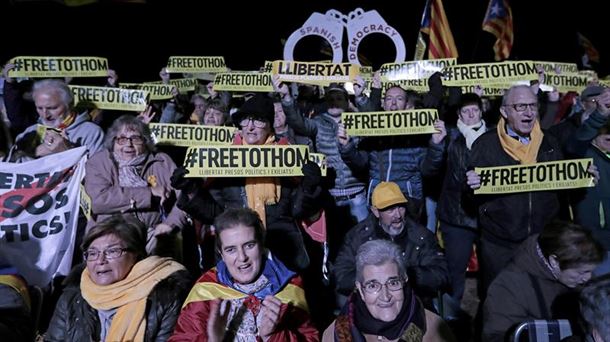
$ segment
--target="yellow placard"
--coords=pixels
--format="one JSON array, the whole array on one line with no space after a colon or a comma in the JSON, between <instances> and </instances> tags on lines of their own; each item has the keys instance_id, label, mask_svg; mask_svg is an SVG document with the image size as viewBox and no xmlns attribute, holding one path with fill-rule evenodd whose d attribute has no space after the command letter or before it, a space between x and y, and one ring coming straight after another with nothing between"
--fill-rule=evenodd
<instances>
[{"instance_id":1,"label":"yellow placard","mask_svg":"<svg viewBox=\"0 0 610 342\"><path fill-rule=\"evenodd\" d=\"M610 87L610 80L599 80L599 84L606 87Z\"/></svg>"},{"instance_id":2,"label":"yellow placard","mask_svg":"<svg viewBox=\"0 0 610 342\"><path fill-rule=\"evenodd\" d=\"M462 86L475 85L498 84L509 84L516 81L533 80L538 80L538 74L534 62L530 61L509 61L498 63L466 64L450 66L443 69L444 76L443 79L443 85L448 86Z\"/></svg>"},{"instance_id":3,"label":"yellow placard","mask_svg":"<svg viewBox=\"0 0 610 342\"><path fill-rule=\"evenodd\" d=\"M484 85L486 86L482 87L483 92L482 96L486 96L493 97L502 96L504 95L504 91L508 88L503 85ZM465 93L475 93L475 86L463 86L461 87L463 95Z\"/></svg>"},{"instance_id":4,"label":"yellow placard","mask_svg":"<svg viewBox=\"0 0 610 342\"><path fill-rule=\"evenodd\" d=\"M497 167L475 168L475 172L479 174L481 179L481 187L473 192L476 194L487 194L510 193L553 190L589 187L594 187L593 176L587 172L588 167L593 163L592 157L584 159L578 159L544 162L526 165L506 166Z\"/></svg>"},{"instance_id":5,"label":"yellow placard","mask_svg":"<svg viewBox=\"0 0 610 342\"><path fill-rule=\"evenodd\" d=\"M208 73L225 72L227 69L223 56L170 56L168 62L167 67L167 72L172 73L189 72L196 73Z\"/></svg>"},{"instance_id":6,"label":"yellow placard","mask_svg":"<svg viewBox=\"0 0 610 342\"><path fill-rule=\"evenodd\" d=\"M196 78L182 78L180 79L171 79L169 80L169 84L176 87L178 89L179 93L184 94L188 92L189 91L194 91L198 83ZM151 82L144 82L144 84L163 84L162 81L153 81Z\"/></svg>"},{"instance_id":7,"label":"yellow placard","mask_svg":"<svg viewBox=\"0 0 610 342\"><path fill-rule=\"evenodd\" d=\"M273 87L272 82L271 73L234 72L228 73L219 73L215 76L213 88L216 91L242 91L265 92L273 92Z\"/></svg>"},{"instance_id":8,"label":"yellow placard","mask_svg":"<svg viewBox=\"0 0 610 342\"><path fill-rule=\"evenodd\" d=\"M310 153L309 156L310 156L310 160L314 162L320 167L321 173L322 176L326 176L327 172L327 168L326 155L322 153Z\"/></svg>"},{"instance_id":9,"label":"yellow placard","mask_svg":"<svg viewBox=\"0 0 610 342\"><path fill-rule=\"evenodd\" d=\"M401 135L409 135L431 133L437 133L433 126L434 121L438 119L438 113L436 109L416 109L418 110L396 111L368 112L344 112L342 115L342 121L348 134L356 136L378 136Z\"/></svg>"},{"instance_id":10,"label":"yellow placard","mask_svg":"<svg viewBox=\"0 0 610 342\"><path fill-rule=\"evenodd\" d=\"M560 74L561 73L578 73L578 67L576 63L551 62L539 61L534 61L535 65L542 68L546 73Z\"/></svg>"},{"instance_id":11,"label":"yellow placard","mask_svg":"<svg viewBox=\"0 0 610 342\"><path fill-rule=\"evenodd\" d=\"M90 197L87 193L83 184L81 182L80 187L80 207L81 207L84 214L87 218L89 220L91 220L92 214L92 202Z\"/></svg>"},{"instance_id":12,"label":"yellow placard","mask_svg":"<svg viewBox=\"0 0 610 342\"><path fill-rule=\"evenodd\" d=\"M325 63L303 62L278 60L273 62L273 74L279 75L280 80L288 82L295 82L322 85L327 85L334 82L347 82L353 80L359 73L359 66L349 63L336 64L330 63Z\"/></svg>"},{"instance_id":13,"label":"yellow placard","mask_svg":"<svg viewBox=\"0 0 610 342\"><path fill-rule=\"evenodd\" d=\"M197 125L183 124L151 123L149 125L153 139L157 145L183 146L187 147L191 146L212 145L231 145L236 129L235 127Z\"/></svg>"},{"instance_id":14,"label":"yellow placard","mask_svg":"<svg viewBox=\"0 0 610 342\"><path fill-rule=\"evenodd\" d=\"M46 56L42 57L38 56L19 56L11 59L7 62L15 64L15 68L9 71L9 77L85 77L108 76L108 62L106 58L96 57L52 57Z\"/></svg>"},{"instance_id":15,"label":"yellow placard","mask_svg":"<svg viewBox=\"0 0 610 342\"><path fill-rule=\"evenodd\" d=\"M75 104L82 103L86 103L91 104L100 109L126 110L129 111L144 111L147 105L149 94L147 91L139 90L134 90L119 88L84 86L77 86L71 85L69 86L73 93L75 101Z\"/></svg>"},{"instance_id":16,"label":"yellow placard","mask_svg":"<svg viewBox=\"0 0 610 342\"><path fill-rule=\"evenodd\" d=\"M429 91L428 82L428 78L424 79L400 80L386 82L382 82L382 90L383 94L390 88L396 86L400 87L406 90L412 90L418 92L425 92Z\"/></svg>"},{"instance_id":17,"label":"yellow placard","mask_svg":"<svg viewBox=\"0 0 610 342\"><path fill-rule=\"evenodd\" d=\"M175 86L166 84L138 83L120 83L118 87L129 89L137 89L147 91L150 93L150 100L161 100L173 98L172 92Z\"/></svg>"},{"instance_id":18,"label":"yellow placard","mask_svg":"<svg viewBox=\"0 0 610 342\"><path fill-rule=\"evenodd\" d=\"M220 147L206 146L189 147L185 158L184 165L189 172L185 177L268 177L291 176L303 176L301 168L310 159L308 147L304 145L286 145L268 146L264 145L252 146L245 146L233 145Z\"/></svg>"},{"instance_id":19,"label":"yellow placard","mask_svg":"<svg viewBox=\"0 0 610 342\"><path fill-rule=\"evenodd\" d=\"M382 65L380 69L380 75L383 82L402 80L413 80L426 79L436 72L441 70L446 67L454 65L458 62L456 58L447 58L445 59L424 60L398 63L387 63Z\"/></svg>"},{"instance_id":20,"label":"yellow placard","mask_svg":"<svg viewBox=\"0 0 610 342\"><path fill-rule=\"evenodd\" d=\"M559 74L551 73L545 73L543 83L544 85L556 88L559 92L563 92L574 91L579 93L586 88L589 80L589 77L586 75L570 73L563 73Z\"/></svg>"},{"instance_id":21,"label":"yellow placard","mask_svg":"<svg viewBox=\"0 0 610 342\"><path fill-rule=\"evenodd\" d=\"M261 72L266 73L271 73L273 70L273 61L266 61L265 60L264 65L261 69Z\"/></svg>"}]
</instances>

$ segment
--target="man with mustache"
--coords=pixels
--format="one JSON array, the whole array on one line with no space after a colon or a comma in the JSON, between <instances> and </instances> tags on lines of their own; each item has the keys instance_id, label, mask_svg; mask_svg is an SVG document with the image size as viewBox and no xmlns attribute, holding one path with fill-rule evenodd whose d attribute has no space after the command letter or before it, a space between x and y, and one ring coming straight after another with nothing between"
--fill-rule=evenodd
<instances>
[{"instance_id":1,"label":"man with mustache","mask_svg":"<svg viewBox=\"0 0 610 342\"><path fill-rule=\"evenodd\" d=\"M334 272L338 294L348 296L354 289L354 283L356 274L355 259L358 247L367 241L381 239L390 240L403 248L402 255L406 263L409 280L415 291L424 301L433 297L449 283L447 263L434 235L424 227L407 215L407 200L397 184L393 182L381 182L373 191L372 198L371 215L365 220L357 224L347 233L334 265Z\"/></svg>"}]
</instances>

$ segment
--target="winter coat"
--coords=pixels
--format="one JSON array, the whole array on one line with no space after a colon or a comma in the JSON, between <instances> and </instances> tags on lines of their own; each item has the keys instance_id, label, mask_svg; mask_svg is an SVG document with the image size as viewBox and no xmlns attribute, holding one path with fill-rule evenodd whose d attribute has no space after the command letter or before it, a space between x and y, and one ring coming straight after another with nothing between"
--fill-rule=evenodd
<instances>
[{"instance_id":1,"label":"winter coat","mask_svg":"<svg viewBox=\"0 0 610 342\"><path fill-rule=\"evenodd\" d=\"M382 229L377 218L371 214L368 218L355 226L346 234L343 244L340 249L334 264L334 272L338 292L347 295L353 291L356 278L356 268L355 261L358 248L367 241L382 239L393 241L403 249L402 254L406 265L410 283L418 295L431 296L436 295L438 291L446 287L448 283L448 272L447 263L434 235L424 227L405 216L405 227L399 235L392 237Z\"/></svg>"},{"instance_id":2,"label":"winter coat","mask_svg":"<svg viewBox=\"0 0 610 342\"><path fill-rule=\"evenodd\" d=\"M43 340L48 342L59 341L98 341L101 333L101 324L97 311L88 304L81 294L80 285L80 278L82 271L82 267L74 270L71 275L67 278L69 282L63 292L57 304L48 329ZM146 318L146 327L144 341L158 342L165 341L169 338L180 313L182 304L188 293L191 284L187 271L178 271L158 283L152 290L147 299L145 312Z\"/></svg>"},{"instance_id":3,"label":"winter coat","mask_svg":"<svg viewBox=\"0 0 610 342\"><path fill-rule=\"evenodd\" d=\"M489 287L484 305L483 324L483 341L505 341L504 337L521 322L532 319L561 319L571 318L578 310L577 298L576 293L558 281L553 275L536 250L538 234L527 239L518 249L513 259L509 264L494 280ZM537 287L540 292L535 291Z\"/></svg>"},{"instance_id":4,"label":"winter coat","mask_svg":"<svg viewBox=\"0 0 610 342\"><path fill-rule=\"evenodd\" d=\"M482 230L482 237L501 245L510 246L516 243L520 243L533 234L541 232L544 226L558 215L559 207L558 193L554 191L534 191L517 193L481 195L473 195L479 206L478 214L479 220L479 226ZM478 138L473 144L470 156L470 167L490 167L519 165L519 163L507 154L502 147L496 130L490 130ZM563 159L560 146L552 135L545 134L537 155L537 162L557 161Z\"/></svg>"}]
</instances>

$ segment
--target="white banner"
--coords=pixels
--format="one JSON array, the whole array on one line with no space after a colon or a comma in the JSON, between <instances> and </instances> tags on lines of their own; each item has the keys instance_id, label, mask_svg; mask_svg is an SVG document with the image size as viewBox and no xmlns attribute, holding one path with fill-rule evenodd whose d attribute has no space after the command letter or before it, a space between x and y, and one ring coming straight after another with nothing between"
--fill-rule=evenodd
<instances>
[{"instance_id":1,"label":"white banner","mask_svg":"<svg viewBox=\"0 0 610 342\"><path fill-rule=\"evenodd\" d=\"M86 147L79 147L24 163L0 163L0 265L8 265L16 267L29 284L45 286L57 275L67 275L71 267L78 217L80 190L79 186L84 176L84 167L86 160Z\"/></svg>"}]
</instances>

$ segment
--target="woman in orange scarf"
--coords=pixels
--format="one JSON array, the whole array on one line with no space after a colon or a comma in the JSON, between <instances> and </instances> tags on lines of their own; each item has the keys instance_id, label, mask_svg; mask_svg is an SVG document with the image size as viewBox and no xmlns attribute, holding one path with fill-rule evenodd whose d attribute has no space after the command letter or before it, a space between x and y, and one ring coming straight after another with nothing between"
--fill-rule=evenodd
<instances>
[{"instance_id":1,"label":"woman in orange scarf","mask_svg":"<svg viewBox=\"0 0 610 342\"><path fill-rule=\"evenodd\" d=\"M45 337L45 341L155 341L166 340L172 332L182 304L190 285L187 272L182 265L170 259L153 256L145 258L145 229L140 222L127 217L116 215L100 223L90 230L84 238L82 246L86 263L86 269L77 267L67 279L68 284L59 300Z\"/></svg>"}]
</instances>

